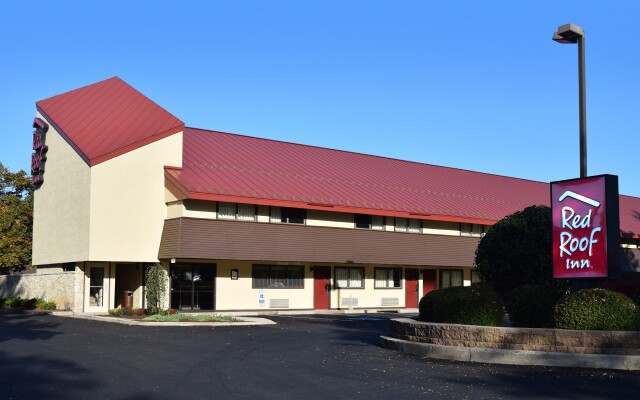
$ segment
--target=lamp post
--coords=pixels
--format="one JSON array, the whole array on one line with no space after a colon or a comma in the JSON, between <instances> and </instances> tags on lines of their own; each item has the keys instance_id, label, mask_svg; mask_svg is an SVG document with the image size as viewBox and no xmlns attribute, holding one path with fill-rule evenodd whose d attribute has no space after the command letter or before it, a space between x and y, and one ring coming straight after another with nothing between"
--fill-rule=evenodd
<instances>
[{"instance_id":1,"label":"lamp post","mask_svg":"<svg viewBox=\"0 0 640 400\"><path fill-rule=\"evenodd\" d=\"M580 136L580 178L587 177L587 149L586 126L586 90L585 67L584 30L580 27L573 24L566 24L559 27L557 31L553 35L553 40L565 44L573 44L577 43L578 47L579 88L579 114Z\"/></svg>"}]
</instances>

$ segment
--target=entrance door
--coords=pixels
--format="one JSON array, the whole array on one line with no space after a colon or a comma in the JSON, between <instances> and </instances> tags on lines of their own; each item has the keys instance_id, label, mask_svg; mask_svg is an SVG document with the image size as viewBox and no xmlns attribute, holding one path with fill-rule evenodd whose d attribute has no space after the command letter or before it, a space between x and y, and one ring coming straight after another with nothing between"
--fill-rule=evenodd
<instances>
[{"instance_id":1,"label":"entrance door","mask_svg":"<svg viewBox=\"0 0 640 400\"><path fill-rule=\"evenodd\" d=\"M107 263L96 263L94 264L87 264L85 268L85 294L84 307L86 312L94 313L97 312L107 312L109 308L110 289L109 288L109 276L110 270Z\"/></svg>"},{"instance_id":2,"label":"entrance door","mask_svg":"<svg viewBox=\"0 0 640 400\"><path fill-rule=\"evenodd\" d=\"M314 278L314 309L329 309L330 305L331 272L331 268L326 266L313 266Z\"/></svg>"},{"instance_id":3,"label":"entrance door","mask_svg":"<svg viewBox=\"0 0 640 400\"><path fill-rule=\"evenodd\" d=\"M436 271L435 269L431 270L423 270L423 295L425 295L431 291L436 289Z\"/></svg>"},{"instance_id":4,"label":"entrance door","mask_svg":"<svg viewBox=\"0 0 640 400\"><path fill-rule=\"evenodd\" d=\"M408 268L405 271L405 308L418 308L418 287L419 273L418 269Z\"/></svg>"},{"instance_id":5,"label":"entrance door","mask_svg":"<svg viewBox=\"0 0 640 400\"><path fill-rule=\"evenodd\" d=\"M173 264L171 267L171 308L182 310L214 310L214 296L216 264Z\"/></svg>"}]
</instances>

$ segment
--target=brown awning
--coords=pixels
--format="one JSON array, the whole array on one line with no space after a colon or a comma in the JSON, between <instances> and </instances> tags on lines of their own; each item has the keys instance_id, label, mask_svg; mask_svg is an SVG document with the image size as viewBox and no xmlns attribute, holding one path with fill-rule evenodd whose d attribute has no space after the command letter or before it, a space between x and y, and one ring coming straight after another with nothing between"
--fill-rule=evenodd
<instances>
[{"instance_id":1,"label":"brown awning","mask_svg":"<svg viewBox=\"0 0 640 400\"><path fill-rule=\"evenodd\" d=\"M165 220L158 259L180 258L197 259L343 263L430 266L451 267L472 267L479 238L352 229L267 223L184 218Z\"/></svg>"}]
</instances>

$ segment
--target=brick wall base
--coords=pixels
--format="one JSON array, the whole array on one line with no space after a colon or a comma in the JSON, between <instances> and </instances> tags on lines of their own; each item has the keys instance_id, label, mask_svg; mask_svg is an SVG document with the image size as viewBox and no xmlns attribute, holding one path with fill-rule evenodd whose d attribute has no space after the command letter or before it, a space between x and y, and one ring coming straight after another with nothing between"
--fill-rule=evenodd
<instances>
[{"instance_id":1,"label":"brick wall base","mask_svg":"<svg viewBox=\"0 0 640 400\"><path fill-rule=\"evenodd\" d=\"M628 355L640 355L640 331L586 331L555 329L492 327L422 322L406 318L391 320L391 337L412 342L449 346L512 350L593 354Z\"/></svg>"}]
</instances>

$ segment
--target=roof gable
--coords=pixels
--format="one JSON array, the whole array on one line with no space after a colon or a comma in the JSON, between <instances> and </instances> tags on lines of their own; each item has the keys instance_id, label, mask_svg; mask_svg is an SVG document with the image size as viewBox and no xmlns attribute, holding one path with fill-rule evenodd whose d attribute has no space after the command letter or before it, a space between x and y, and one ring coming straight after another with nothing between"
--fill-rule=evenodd
<instances>
[{"instance_id":1,"label":"roof gable","mask_svg":"<svg viewBox=\"0 0 640 400\"><path fill-rule=\"evenodd\" d=\"M90 166L98 164L183 130L184 123L119 78L114 77L109 79L43 100L36 102L37 108Z\"/></svg>"}]
</instances>

